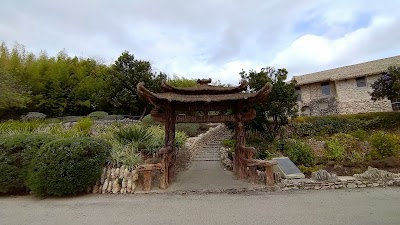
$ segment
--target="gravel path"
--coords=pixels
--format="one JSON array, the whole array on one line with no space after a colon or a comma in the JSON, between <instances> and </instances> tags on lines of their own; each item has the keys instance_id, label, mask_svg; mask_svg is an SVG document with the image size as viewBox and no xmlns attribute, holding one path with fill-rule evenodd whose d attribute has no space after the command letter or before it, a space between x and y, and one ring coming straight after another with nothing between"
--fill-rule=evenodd
<instances>
[{"instance_id":1,"label":"gravel path","mask_svg":"<svg viewBox=\"0 0 400 225\"><path fill-rule=\"evenodd\" d=\"M400 188L363 188L365 189L282 192L277 193L267 192L260 193L256 192L237 194L192 194L180 195L174 194L114 195L87 195L67 198L37 199L31 196L5 197L0 197L0 225L6 225L27 224L31 225L100 224L172 224L176 225L199 224L280 224L288 224L292 225L301 224L324 224L337 225L341 224L362 225L400 225Z\"/></svg>"}]
</instances>

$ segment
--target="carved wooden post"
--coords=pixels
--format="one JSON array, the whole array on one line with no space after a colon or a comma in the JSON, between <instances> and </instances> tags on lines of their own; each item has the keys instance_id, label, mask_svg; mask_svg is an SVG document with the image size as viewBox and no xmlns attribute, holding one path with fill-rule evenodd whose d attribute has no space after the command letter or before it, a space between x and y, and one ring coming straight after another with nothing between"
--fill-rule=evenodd
<instances>
[{"instance_id":1,"label":"carved wooden post","mask_svg":"<svg viewBox=\"0 0 400 225\"><path fill-rule=\"evenodd\" d=\"M277 163L267 163L265 167L265 171L266 185L269 186L274 186L275 181L274 180L273 169L273 165Z\"/></svg>"},{"instance_id":2,"label":"carved wooden post","mask_svg":"<svg viewBox=\"0 0 400 225\"><path fill-rule=\"evenodd\" d=\"M175 111L173 110L169 110L166 115L165 128L165 133L164 144L166 150L168 150L161 155L163 155L162 160L162 166L160 180L160 189L164 189L168 188L170 180L173 178L174 169L174 165L171 163L174 157L175 151Z\"/></svg>"}]
</instances>

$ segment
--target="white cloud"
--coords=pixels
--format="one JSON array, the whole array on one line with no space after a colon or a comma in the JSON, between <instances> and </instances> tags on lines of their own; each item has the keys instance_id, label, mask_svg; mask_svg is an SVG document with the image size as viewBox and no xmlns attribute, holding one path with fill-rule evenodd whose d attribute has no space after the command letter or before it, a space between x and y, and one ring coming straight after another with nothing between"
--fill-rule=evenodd
<instances>
[{"instance_id":1,"label":"white cloud","mask_svg":"<svg viewBox=\"0 0 400 225\"><path fill-rule=\"evenodd\" d=\"M400 3L388 0L375 1L369 0L339 1L319 0L273 0L269 1L261 0L236 1L222 0L207 0L199 2L176 0L146 0L124 1L86 0L55 1L47 0L27 1L17 0L3 4L0 10L0 40L11 44L16 41L25 45L30 50L37 52L43 49L54 55L64 47L70 55L74 55L101 58L108 62L112 62L125 50L130 51L137 58L149 60L157 70L186 77L218 79L225 83L238 83L240 70L259 69L266 66L283 67L288 69L290 75L305 73L377 58L392 56L400 52L400 46L398 46L400 21L397 10Z\"/></svg>"}]
</instances>

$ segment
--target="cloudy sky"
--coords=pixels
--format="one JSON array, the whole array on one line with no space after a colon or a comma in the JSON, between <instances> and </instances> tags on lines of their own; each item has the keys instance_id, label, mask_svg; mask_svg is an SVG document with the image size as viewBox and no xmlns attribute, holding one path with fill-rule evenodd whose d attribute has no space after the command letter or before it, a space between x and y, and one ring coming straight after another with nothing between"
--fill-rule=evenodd
<instances>
[{"instance_id":1,"label":"cloudy sky","mask_svg":"<svg viewBox=\"0 0 400 225\"><path fill-rule=\"evenodd\" d=\"M277 68L286 68L291 76L303 74L396 55L400 55L400 0L335 0L204 0L200 1L180 0L58 0L3 0L0 9L0 40L11 46L15 42L25 45L27 49L36 53L44 49L52 56L64 48L70 56L93 57L111 64L126 49L137 58L151 61L156 70L189 78L212 78L223 83L237 84L240 78L238 74L242 69L247 70L270 66Z\"/></svg>"}]
</instances>

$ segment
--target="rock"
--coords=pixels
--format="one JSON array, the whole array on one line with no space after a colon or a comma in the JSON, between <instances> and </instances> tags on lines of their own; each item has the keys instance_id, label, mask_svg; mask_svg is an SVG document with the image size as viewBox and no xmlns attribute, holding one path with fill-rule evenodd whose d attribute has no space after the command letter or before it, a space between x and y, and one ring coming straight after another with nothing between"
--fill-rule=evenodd
<instances>
[{"instance_id":1,"label":"rock","mask_svg":"<svg viewBox=\"0 0 400 225\"><path fill-rule=\"evenodd\" d=\"M107 174L107 168L105 167L104 166L100 181L101 184L103 184L106 178Z\"/></svg>"},{"instance_id":2,"label":"rock","mask_svg":"<svg viewBox=\"0 0 400 225\"><path fill-rule=\"evenodd\" d=\"M95 194L99 193L99 185L96 184L93 188L92 193Z\"/></svg>"},{"instance_id":3,"label":"rock","mask_svg":"<svg viewBox=\"0 0 400 225\"><path fill-rule=\"evenodd\" d=\"M136 189L136 185L137 187L136 182L132 182L132 186L131 193L134 193Z\"/></svg>"},{"instance_id":4,"label":"rock","mask_svg":"<svg viewBox=\"0 0 400 225\"><path fill-rule=\"evenodd\" d=\"M107 178L104 182L103 186L102 187L102 192L103 194L107 192L108 186L108 184L109 182Z\"/></svg>"},{"instance_id":5,"label":"rock","mask_svg":"<svg viewBox=\"0 0 400 225\"><path fill-rule=\"evenodd\" d=\"M285 187L281 189L283 190L281 191L287 191L291 189L292 188L286 187Z\"/></svg>"},{"instance_id":6,"label":"rock","mask_svg":"<svg viewBox=\"0 0 400 225\"><path fill-rule=\"evenodd\" d=\"M130 177L127 182L127 188L126 186L127 192L127 193L131 193L132 189L132 180Z\"/></svg>"},{"instance_id":7,"label":"rock","mask_svg":"<svg viewBox=\"0 0 400 225\"><path fill-rule=\"evenodd\" d=\"M354 177L364 179L372 179L383 178L387 178L392 179L400 176L400 174L395 174L384 170L380 170L369 166L367 170L363 173L359 174L354 174Z\"/></svg>"},{"instance_id":8,"label":"rock","mask_svg":"<svg viewBox=\"0 0 400 225\"><path fill-rule=\"evenodd\" d=\"M129 175L130 172L128 168L125 168L124 170L123 177L126 179L128 179Z\"/></svg>"},{"instance_id":9,"label":"rock","mask_svg":"<svg viewBox=\"0 0 400 225\"><path fill-rule=\"evenodd\" d=\"M362 184L357 186L360 188L365 188L367 186L364 184Z\"/></svg>"},{"instance_id":10,"label":"rock","mask_svg":"<svg viewBox=\"0 0 400 225\"><path fill-rule=\"evenodd\" d=\"M119 183L119 179L118 179L114 180L114 181L112 185L112 193L115 194L119 192L121 188L120 184Z\"/></svg>"},{"instance_id":11,"label":"rock","mask_svg":"<svg viewBox=\"0 0 400 225\"><path fill-rule=\"evenodd\" d=\"M389 180L387 183L388 186L393 186L394 182L393 180Z\"/></svg>"},{"instance_id":12,"label":"rock","mask_svg":"<svg viewBox=\"0 0 400 225\"><path fill-rule=\"evenodd\" d=\"M109 167L108 166L107 171L106 179L110 180L111 178L111 168Z\"/></svg>"},{"instance_id":13,"label":"rock","mask_svg":"<svg viewBox=\"0 0 400 225\"><path fill-rule=\"evenodd\" d=\"M379 185L379 183L373 183L372 186L374 187L378 187Z\"/></svg>"},{"instance_id":14,"label":"rock","mask_svg":"<svg viewBox=\"0 0 400 225\"><path fill-rule=\"evenodd\" d=\"M357 187L358 186L354 183L348 183L347 185L347 189L348 188L352 189Z\"/></svg>"},{"instance_id":15,"label":"rock","mask_svg":"<svg viewBox=\"0 0 400 225\"><path fill-rule=\"evenodd\" d=\"M109 181L108 183L107 192L110 193L111 193L113 182L114 181Z\"/></svg>"},{"instance_id":16,"label":"rock","mask_svg":"<svg viewBox=\"0 0 400 225\"><path fill-rule=\"evenodd\" d=\"M90 185L88 188L87 186L86 193L91 193L92 187Z\"/></svg>"},{"instance_id":17,"label":"rock","mask_svg":"<svg viewBox=\"0 0 400 225\"><path fill-rule=\"evenodd\" d=\"M336 182L338 179L336 174L334 173L331 174L325 170L320 169L320 170L317 171L312 173L312 179L319 181L323 181Z\"/></svg>"},{"instance_id":18,"label":"rock","mask_svg":"<svg viewBox=\"0 0 400 225\"><path fill-rule=\"evenodd\" d=\"M114 174L116 178L118 178L120 173L120 168L116 168Z\"/></svg>"},{"instance_id":19,"label":"rock","mask_svg":"<svg viewBox=\"0 0 400 225\"><path fill-rule=\"evenodd\" d=\"M133 170L132 173L132 181L134 181L138 180L138 177L139 175L137 170Z\"/></svg>"},{"instance_id":20,"label":"rock","mask_svg":"<svg viewBox=\"0 0 400 225\"><path fill-rule=\"evenodd\" d=\"M125 167L126 166L122 165L119 170L119 178L122 179L124 175Z\"/></svg>"},{"instance_id":21,"label":"rock","mask_svg":"<svg viewBox=\"0 0 400 225\"><path fill-rule=\"evenodd\" d=\"M123 179L121 184L121 188L126 188L127 184L127 180L125 179Z\"/></svg>"},{"instance_id":22,"label":"rock","mask_svg":"<svg viewBox=\"0 0 400 225\"><path fill-rule=\"evenodd\" d=\"M111 176L110 180L115 180L116 178L117 177L115 172L115 168L112 168L111 171Z\"/></svg>"}]
</instances>

